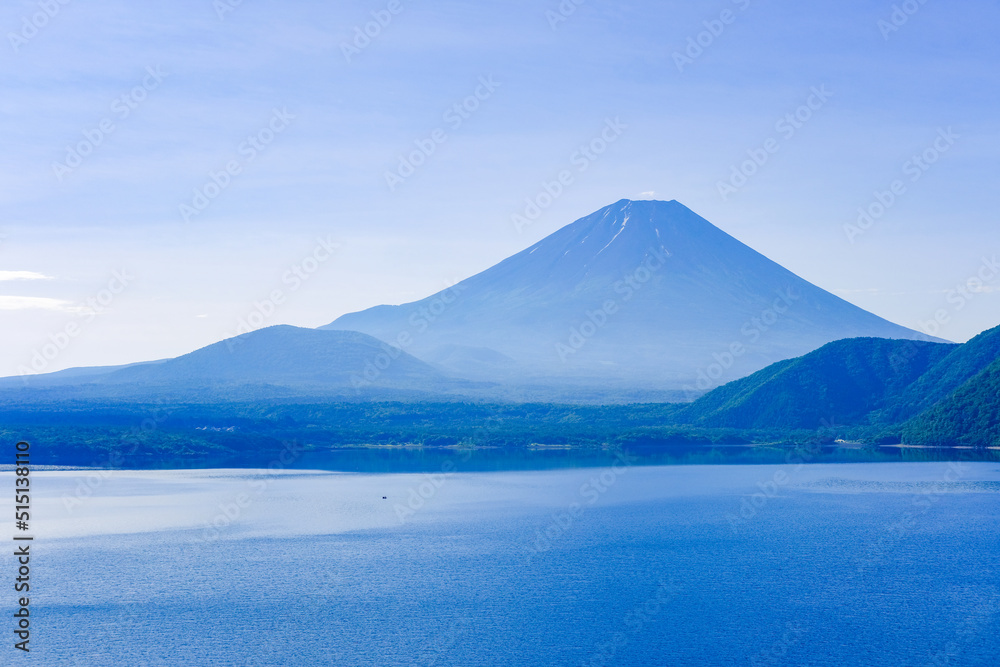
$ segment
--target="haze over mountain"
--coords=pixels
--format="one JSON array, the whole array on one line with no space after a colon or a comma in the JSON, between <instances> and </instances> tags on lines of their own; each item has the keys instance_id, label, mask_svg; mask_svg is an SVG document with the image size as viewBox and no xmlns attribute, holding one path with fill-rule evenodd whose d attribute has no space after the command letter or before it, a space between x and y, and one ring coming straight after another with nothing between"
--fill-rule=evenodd
<instances>
[{"instance_id":1,"label":"haze over mountain","mask_svg":"<svg viewBox=\"0 0 1000 667\"><path fill-rule=\"evenodd\" d=\"M396 306L384 305L345 315L322 328L361 331L399 347L447 371L466 378L506 382L656 389L704 390L760 369L776 361L802 355L834 340L857 337L937 340L883 319L809 283L720 230L678 202L621 200L565 227L502 262L443 291L419 301Z\"/></svg>"},{"instance_id":2,"label":"haze over mountain","mask_svg":"<svg viewBox=\"0 0 1000 667\"><path fill-rule=\"evenodd\" d=\"M73 369L51 374L0 379L0 390L30 391L24 394L28 401L50 395L59 399L80 398L155 396L191 400L225 400L235 398L332 395L355 397L380 391L400 391L421 393L442 392L462 386L422 361L360 332L329 331L277 325L227 339L173 359L113 367Z\"/></svg>"}]
</instances>

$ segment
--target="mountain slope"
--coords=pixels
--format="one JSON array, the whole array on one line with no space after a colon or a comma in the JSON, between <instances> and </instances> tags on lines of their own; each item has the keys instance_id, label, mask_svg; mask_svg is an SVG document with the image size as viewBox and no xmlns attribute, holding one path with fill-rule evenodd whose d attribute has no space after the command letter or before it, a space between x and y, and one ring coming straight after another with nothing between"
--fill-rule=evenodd
<instances>
[{"instance_id":1,"label":"mountain slope","mask_svg":"<svg viewBox=\"0 0 1000 667\"><path fill-rule=\"evenodd\" d=\"M375 357L386 356L385 345L369 336L356 332L333 332L279 325L262 329L214 344L158 364L129 367L101 377L97 382L106 383L136 382L145 383L211 382L265 382L290 386L301 384L324 384L349 385L352 381L363 382L366 365L375 363ZM392 351L399 355L372 379L393 380L440 378L438 374L425 363L404 352Z\"/></svg>"},{"instance_id":2,"label":"mountain slope","mask_svg":"<svg viewBox=\"0 0 1000 667\"><path fill-rule=\"evenodd\" d=\"M77 385L94 380L100 376L108 375L119 370L139 365L156 364L165 360L157 360L110 366L74 367L48 373L31 375L0 377L0 389L8 387L20 387L24 388L35 387L52 387L64 385Z\"/></svg>"},{"instance_id":3,"label":"mountain slope","mask_svg":"<svg viewBox=\"0 0 1000 667\"><path fill-rule=\"evenodd\" d=\"M323 329L358 330L390 343L404 332L413 340L407 350L424 359L448 358L442 366L467 377L520 383L557 382L572 384L702 390L762 368L773 362L804 354L834 340L863 336L927 340L927 336L884 320L816 287L726 234L677 202L621 200L561 229L523 251L449 289L417 302L396 306L380 306L340 317ZM456 354L461 348L475 349L475 354ZM494 352L497 363L484 350Z\"/></svg>"},{"instance_id":4,"label":"mountain slope","mask_svg":"<svg viewBox=\"0 0 1000 667\"><path fill-rule=\"evenodd\" d=\"M903 428L903 442L916 445L949 446L1000 447L1000 359L997 359L984 370L970 379L944 400L907 423Z\"/></svg>"},{"instance_id":5,"label":"mountain slope","mask_svg":"<svg viewBox=\"0 0 1000 667\"><path fill-rule=\"evenodd\" d=\"M885 423L900 423L917 415L942 401L1000 357L1000 325L982 333L965 343L952 349L951 353L937 363L919 378L877 416L878 421ZM900 350L900 354L905 356L911 353L910 348L906 347Z\"/></svg>"},{"instance_id":6,"label":"mountain slope","mask_svg":"<svg viewBox=\"0 0 1000 667\"><path fill-rule=\"evenodd\" d=\"M454 383L427 364L374 338L358 332L325 331L281 325L266 328L213 344L173 359L129 366L94 374L81 374L72 385L62 373L28 377L27 388L39 391L41 396L90 398L102 396L167 395L180 399L221 398L237 393L246 396L328 393L348 394L382 387L422 391L445 389ZM22 378L6 378L4 384L8 387Z\"/></svg>"},{"instance_id":7,"label":"mountain slope","mask_svg":"<svg viewBox=\"0 0 1000 667\"><path fill-rule=\"evenodd\" d=\"M836 341L802 357L776 363L748 377L729 383L710 392L681 411L680 419L687 423L713 427L817 429L824 425L864 423L871 413L891 403L930 368L949 355L958 346L937 343L866 338Z\"/></svg>"}]
</instances>

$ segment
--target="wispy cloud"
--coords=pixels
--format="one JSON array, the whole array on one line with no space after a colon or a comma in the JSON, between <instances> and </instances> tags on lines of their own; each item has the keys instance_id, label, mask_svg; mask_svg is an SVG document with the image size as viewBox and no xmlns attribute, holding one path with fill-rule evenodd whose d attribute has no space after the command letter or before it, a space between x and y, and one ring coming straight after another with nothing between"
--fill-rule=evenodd
<instances>
[{"instance_id":1,"label":"wispy cloud","mask_svg":"<svg viewBox=\"0 0 1000 667\"><path fill-rule=\"evenodd\" d=\"M0 271L0 281L11 281L34 280L50 280L54 277L31 271Z\"/></svg>"},{"instance_id":2,"label":"wispy cloud","mask_svg":"<svg viewBox=\"0 0 1000 667\"><path fill-rule=\"evenodd\" d=\"M844 289L838 288L829 290L833 293L840 295L861 294L867 294L883 296L939 295L946 294L957 294L958 290L954 288L946 289L923 290L911 291L891 291L877 288ZM966 287L965 290L969 293L979 293L983 294L1000 293L1000 286L988 285L978 285L971 287Z\"/></svg>"},{"instance_id":3,"label":"wispy cloud","mask_svg":"<svg viewBox=\"0 0 1000 667\"><path fill-rule=\"evenodd\" d=\"M970 286L966 286L965 289L968 293L980 293L987 294L1000 292L1000 286L980 284L981 285ZM941 289L928 291L927 294L951 294L958 293L957 289L953 288L951 289Z\"/></svg>"},{"instance_id":4,"label":"wispy cloud","mask_svg":"<svg viewBox=\"0 0 1000 667\"><path fill-rule=\"evenodd\" d=\"M65 312L80 312L87 308L65 300L51 298L39 297L12 296L0 295L0 310L23 310L34 309L51 310Z\"/></svg>"}]
</instances>

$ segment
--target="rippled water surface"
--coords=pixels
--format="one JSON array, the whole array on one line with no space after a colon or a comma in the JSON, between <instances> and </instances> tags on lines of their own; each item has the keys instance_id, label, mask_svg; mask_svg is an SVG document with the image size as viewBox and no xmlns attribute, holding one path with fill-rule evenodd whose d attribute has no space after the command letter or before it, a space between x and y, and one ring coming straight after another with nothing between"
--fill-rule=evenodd
<instances>
[{"instance_id":1,"label":"rippled water surface","mask_svg":"<svg viewBox=\"0 0 1000 667\"><path fill-rule=\"evenodd\" d=\"M32 652L24 664L55 665L911 665L991 665L1000 651L1000 463L887 463L793 466L626 466L543 471L443 474L363 474L247 471L117 472L99 480L71 470L37 473L32 566ZM11 573L14 561L6 554L2 571Z\"/></svg>"}]
</instances>

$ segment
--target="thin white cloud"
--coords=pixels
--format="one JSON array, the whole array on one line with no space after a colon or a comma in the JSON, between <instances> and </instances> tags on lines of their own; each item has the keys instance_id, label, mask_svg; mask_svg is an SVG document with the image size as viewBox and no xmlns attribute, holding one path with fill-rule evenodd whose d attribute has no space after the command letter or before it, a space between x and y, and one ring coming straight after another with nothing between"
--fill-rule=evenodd
<instances>
[{"instance_id":1,"label":"thin white cloud","mask_svg":"<svg viewBox=\"0 0 1000 667\"><path fill-rule=\"evenodd\" d=\"M54 277L31 271L0 271L0 281L40 280L52 280Z\"/></svg>"},{"instance_id":2,"label":"thin white cloud","mask_svg":"<svg viewBox=\"0 0 1000 667\"><path fill-rule=\"evenodd\" d=\"M0 295L0 310L22 310L35 309L52 310L64 312L80 312L83 307L68 301L59 299L40 297L8 296L4 295Z\"/></svg>"},{"instance_id":3,"label":"thin white cloud","mask_svg":"<svg viewBox=\"0 0 1000 667\"><path fill-rule=\"evenodd\" d=\"M980 293L987 294L1000 292L1000 287L991 285L980 285L974 287L966 286L965 291L969 293ZM949 289L930 290L927 294L958 294L958 288L951 288Z\"/></svg>"}]
</instances>

